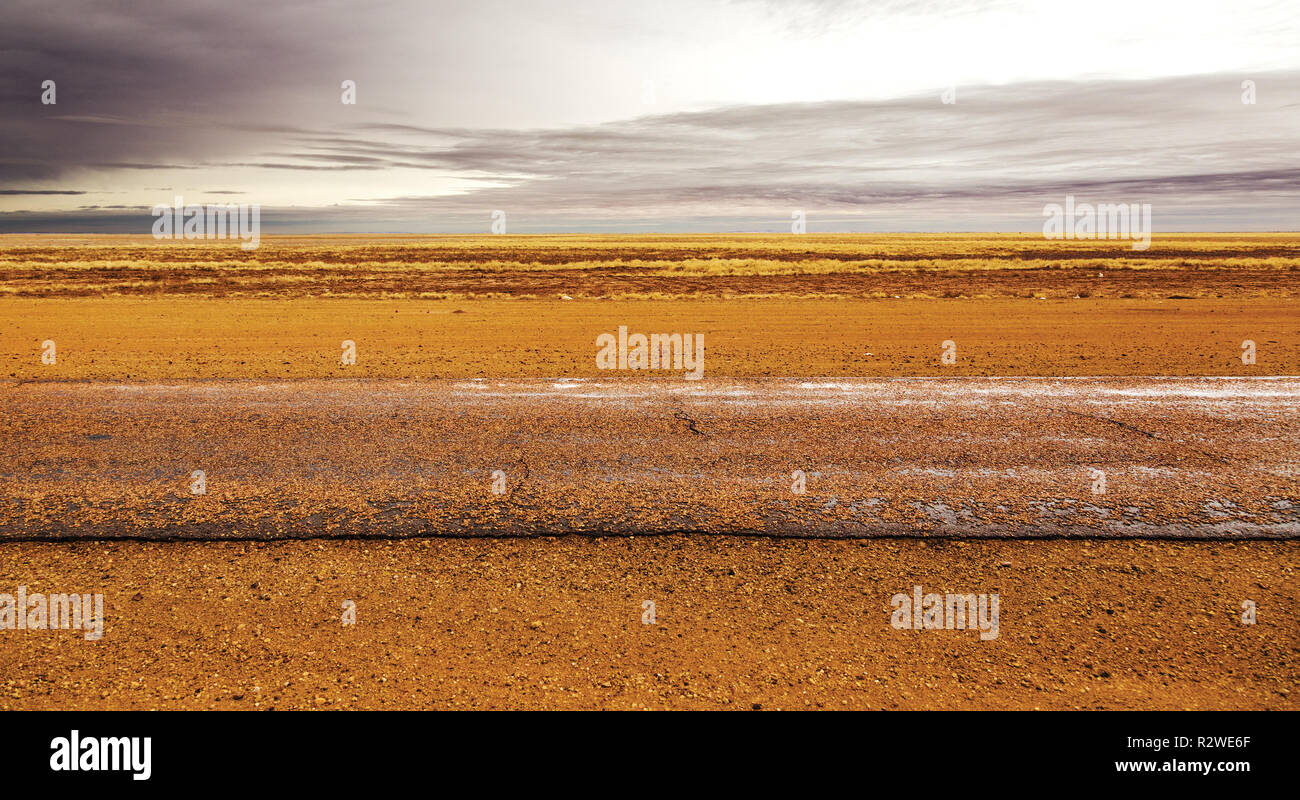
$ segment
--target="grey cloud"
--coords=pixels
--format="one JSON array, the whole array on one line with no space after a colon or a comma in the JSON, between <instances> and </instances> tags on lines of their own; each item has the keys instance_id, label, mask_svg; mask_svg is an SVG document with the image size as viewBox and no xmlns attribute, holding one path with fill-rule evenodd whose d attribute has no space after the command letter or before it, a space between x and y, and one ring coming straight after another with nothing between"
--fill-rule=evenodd
<instances>
[{"instance_id":1,"label":"grey cloud","mask_svg":"<svg viewBox=\"0 0 1300 800\"><path fill-rule=\"evenodd\" d=\"M8 163L0 180L52 179L86 165L174 161L256 142L258 135L276 131L292 132L294 127L263 123L258 117L307 119L313 87L337 105L337 66L347 61L338 51L346 45L352 14L332 3L234 3L221 0L115 3L85 0L51 3L40 0L8 0L0 33L0 149L22 163ZM41 83L46 79L56 81L57 104L41 105Z\"/></svg>"},{"instance_id":2,"label":"grey cloud","mask_svg":"<svg viewBox=\"0 0 1300 800\"><path fill-rule=\"evenodd\" d=\"M1300 189L1300 160L1293 143L1300 116L1285 107L1300 88L1296 74L1259 76L1273 98L1257 106L1242 106L1235 76L1210 76L1141 82L1056 83L960 89L957 105L943 105L936 96L879 102L841 102L742 107L642 118L581 129L457 132L458 142L421 151L407 143L388 148L371 137L351 142L335 134L318 137L304 159L321 166L414 166L489 177L509 185L451 197L392 198L389 205L448 213L474 205L538 214L570 213L603 216L618 212L633 217L712 213L720 216L795 207L841 214L915 202L1024 203L1024 199L1086 193L1198 205L1258 206L1279 220L1291 212ZM453 132L429 130L441 139Z\"/></svg>"},{"instance_id":3,"label":"grey cloud","mask_svg":"<svg viewBox=\"0 0 1300 800\"><path fill-rule=\"evenodd\" d=\"M118 4L10 0L0 45L0 196L77 194L88 176L233 168L252 172L269 186L346 174L365 194L383 194L394 169L494 183L450 196L398 196L322 210L265 209L265 224L422 230L449 226L478 231L486 211L498 208L543 227L689 227L704 219L726 227L785 218L796 208L843 226L891 224L953 230L968 224L1031 225L1041 204L1071 193L1162 205L1166 218L1209 227L1250 224L1294 228L1300 193L1296 133L1300 128L1300 73L1257 73L1258 106L1240 104L1240 74L1139 81L1058 82L958 88L957 104L944 106L935 95L883 100L736 106L635 118L595 125L524 129L435 124L438 115L388 115L340 108L337 78L359 76L363 97L376 96L381 82L363 80L369 59L396 58L376 48L396 27L447 17L444 25L427 25L430 53L382 99L409 96L411 103L455 96L458 82L439 53L459 36L460 5L419 10L415 4L241 3L213 0ZM964 12L991 5L973 0L951 3L742 0L743 7L817 25L841 19ZM86 209L61 219L75 226L139 225L118 209ZM0 230L58 224L59 214L0 214ZM39 104L40 81L58 80L58 105ZM499 24L521 26L528 21L509 16ZM182 181L180 176L156 175L148 181ZM202 181L240 183L219 174Z\"/></svg>"},{"instance_id":4,"label":"grey cloud","mask_svg":"<svg viewBox=\"0 0 1300 800\"><path fill-rule=\"evenodd\" d=\"M977 224L1027 229L1037 224L1042 205L1075 193L1082 200L1155 203L1165 223L1207 227L1291 228L1300 199L1300 158L1293 147L1297 113L1286 107L1300 87L1296 74L1258 76L1272 99L1257 106L1242 106L1234 76L1211 76L1143 82L1057 83L960 89L956 106L928 96L889 101L752 106L646 117L584 128L522 131L420 129L432 145L408 138L389 144L367 124L354 137L338 131L295 135L300 151L277 150L282 160L237 162L240 166L296 170L354 170L381 176L385 170L412 167L486 178L500 185L449 196L403 196L315 212L281 209L279 223L363 230L378 224L392 230L480 229L487 211L499 208L541 227L655 226L688 229L698 220L751 221L786 219L797 208L851 230L892 220L921 229L954 230ZM278 212L267 208L263 217L271 226ZM12 230L13 216L0 226Z\"/></svg>"},{"instance_id":5,"label":"grey cloud","mask_svg":"<svg viewBox=\"0 0 1300 800\"><path fill-rule=\"evenodd\" d=\"M82 195L88 193L80 190L44 190L22 189L0 189L0 195L11 196L38 195Z\"/></svg>"}]
</instances>

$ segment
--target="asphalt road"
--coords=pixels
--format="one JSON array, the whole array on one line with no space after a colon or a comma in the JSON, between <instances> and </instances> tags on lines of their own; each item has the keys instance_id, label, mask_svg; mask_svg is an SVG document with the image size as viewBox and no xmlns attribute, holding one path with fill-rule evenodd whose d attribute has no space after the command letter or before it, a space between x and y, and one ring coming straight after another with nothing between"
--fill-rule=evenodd
<instances>
[{"instance_id":1,"label":"asphalt road","mask_svg":"<svg viewBox=\"0 0 1300 800\"><path fill-rule=\"evenodd\" d=\"M446 380L192 381L168 383L38 382L6 385L0 433L0 539L119 538L263 539L326 536L427 536L690 533L802 536L1300 538L1300 378L1274 378L1143 378L770 379Z\"/></svg>"}]
</instances>

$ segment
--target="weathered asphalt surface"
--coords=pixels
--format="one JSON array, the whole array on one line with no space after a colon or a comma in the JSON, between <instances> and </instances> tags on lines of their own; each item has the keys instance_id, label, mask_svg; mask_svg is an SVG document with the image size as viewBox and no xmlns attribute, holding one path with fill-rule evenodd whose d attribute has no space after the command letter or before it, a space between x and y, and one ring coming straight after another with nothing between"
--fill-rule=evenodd
<instances>
[{"instance_id":1,"label":"weathered asphalt surface","mask_svg":"<svg viewBox=\"0 0 1300 800\"><path fill-rule=\"evenodd\" d=\"M457 380L195 381L162 384L41 382L4 385L0 443L0 539L141 538L239 539L292 537L704 533L806 536L1300 538L1300 378L1180 378L732 379L619 379L599 380ZM206 493L193 493L195 470L205 473Z\"/></svg>"}]
</instances>

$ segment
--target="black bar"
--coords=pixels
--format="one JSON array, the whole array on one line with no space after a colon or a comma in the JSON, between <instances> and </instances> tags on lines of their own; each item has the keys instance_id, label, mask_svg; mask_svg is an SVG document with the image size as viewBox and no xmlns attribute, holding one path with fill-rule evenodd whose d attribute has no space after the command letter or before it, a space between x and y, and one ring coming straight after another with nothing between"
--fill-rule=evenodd
<instances>
[{"instance_id":1,"label":"black bar","mask_svg":"<svg viewBox=\"0 0 1300 800\"><path fill-rule=\"evenodd\" d=\"M11 712L2 717L9 725L5 777L21 777L51 788L114 785L121 787L337 789L345 785L378 787L399 781L451 791L456 777L469 778L486 790L505 780L534 781L532 789L625 785L703 770L710 780L744 782L784 777L815 782L839 775L873 794L888 776L906 776L919 787L937 782L995 781L989 787L1058 790L1081 786L1182 786L1191 781L1227 788L1263 778L1282 786L1290 769L1290 715L1265 712L978 712L723 714L662 715L632 714L405 712ZM150 737L149 779L135 780L131 771L52 771L53 742L77 730L83 749L87 737ZM1208 775L1187 765L1208 763L1213 771ZM1117 763L1142 765L1121 771Z\"/></svg>"}]
</instances>

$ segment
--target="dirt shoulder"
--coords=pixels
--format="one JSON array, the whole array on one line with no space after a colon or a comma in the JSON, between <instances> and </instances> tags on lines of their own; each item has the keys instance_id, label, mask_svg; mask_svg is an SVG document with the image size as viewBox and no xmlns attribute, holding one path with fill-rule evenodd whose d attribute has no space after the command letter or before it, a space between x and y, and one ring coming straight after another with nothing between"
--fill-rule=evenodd
<instances>
[{"instance_id":1,"label":"dirt shoulder","mask_svg":"<svg viewBox=\"0 0 1300 800\"><path fill-rule=\"evenodd\" d=\"M954 299L844 300L816 298L633 300L448 300L139 298L109 297L62 299L0 298L0 376L15 380L129 380L367 377L413 379L448 378L599 377L597 338L625 326L630 334L677 333L704 336L708 377L804 376L1103 375L1300 375L1300 317L1295 300ZM343 341L356 343L356 364L342 365ZM1256 363L1242 364L1242 343L1255 342ZM41 362L47 340L55 343L57 364ZM945 340L955 345L955 363L942 363Z\"/></svg>"},{"instance_id":2,"label":"dirt shoulder","mask_svg":"<svg viewBox=\"0 0 1300 800\"><path fill-rule=\"evenodd\" d=\"M0 631L0 709L75 708L702 708L1295 709L1300 666L1296 565L1300 543L830 541L671 536L601 539L348 541L256 543L0 543L0 592L96 592L105 594L104 638L86 642L79 631ZM981 641L978 630L899 630L891 627L891 598L920 584L925 592L999 595L998 638ZM341 624L344 600L356 603L356 625ZM1240 622L1246 599L1257 604L1257 624ZM655 624L643 624L646 600L654 602Z\"/></svg>"}]
</instances>

